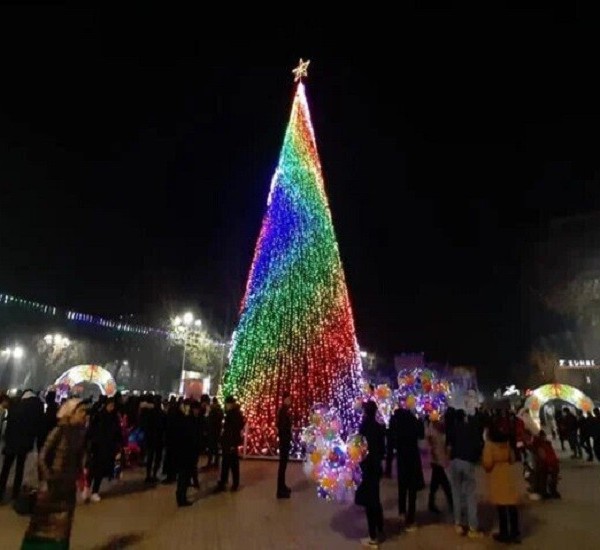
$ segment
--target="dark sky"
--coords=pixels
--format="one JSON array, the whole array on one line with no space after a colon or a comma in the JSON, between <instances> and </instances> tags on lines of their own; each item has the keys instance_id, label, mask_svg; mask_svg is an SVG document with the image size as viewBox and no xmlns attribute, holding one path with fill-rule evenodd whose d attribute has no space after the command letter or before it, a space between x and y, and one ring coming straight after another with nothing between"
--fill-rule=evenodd
<instances>
[{"instance_id":1,"label":"dark sky","mask_svg":"<svg viewBox=\"0 0 600 550\"><path fill-rule=\"evenodd\" d=\"M0 290L97 314L135 313L148 322L180 307L193 307L217 333L231 327L246 278L291 105L293 89L291 71L300 56L312 59L306 85L330 202L362 347L381 353L424 351L433 359L479 366L484 377L499 378L520 347L519 258L530 227L549 217L597 207L600 152L597 34L593 24L575 12L421 10L408 7L398 14L364 11L344 21L308 11L297 20L283 13L251 14L210 13L155 11L145 7L137 13L30 7L0 9L1 82L0 104Z\"/></svg>"}]
</instances>

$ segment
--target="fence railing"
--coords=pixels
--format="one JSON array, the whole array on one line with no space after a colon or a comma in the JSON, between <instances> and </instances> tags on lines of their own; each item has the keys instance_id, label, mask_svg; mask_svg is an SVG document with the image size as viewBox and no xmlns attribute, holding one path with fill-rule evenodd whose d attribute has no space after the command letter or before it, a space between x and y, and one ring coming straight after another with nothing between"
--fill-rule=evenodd
<instances>
[{"instance_id":1,"label":"fence railing","mask_svg":"<svg viewBox=\"0 0 600 550\"><path fill-rule=\"evenodd\" d=\"M278 460L279 454L277 432L275 428L270 428L262 426L251 426L247 424L244 429L241 456L244 458L252 458ZM292 428L292 442L290 452L290 460L304 460L304 449L300 439L302 432L302 428Z\"/></svg>"}]
</instances>

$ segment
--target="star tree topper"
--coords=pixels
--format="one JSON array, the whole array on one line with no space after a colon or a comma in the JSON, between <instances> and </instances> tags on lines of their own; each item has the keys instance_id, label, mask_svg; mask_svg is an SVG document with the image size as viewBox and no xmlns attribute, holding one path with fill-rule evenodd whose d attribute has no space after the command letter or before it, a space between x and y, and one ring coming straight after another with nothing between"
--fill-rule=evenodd
<instances>
[{"instance_id":1,"label":"star tree topper","mask_svg":"<svg viewBox=\"0 0 600 550\"><path fill-rule=\"evenodd\" d=\"M307 77L308 64L310 64L310 60L304 61L301 57L298 65L292 72L294 75L294 82L300 81L303 77Z\"/></svg>"}]
</instances>

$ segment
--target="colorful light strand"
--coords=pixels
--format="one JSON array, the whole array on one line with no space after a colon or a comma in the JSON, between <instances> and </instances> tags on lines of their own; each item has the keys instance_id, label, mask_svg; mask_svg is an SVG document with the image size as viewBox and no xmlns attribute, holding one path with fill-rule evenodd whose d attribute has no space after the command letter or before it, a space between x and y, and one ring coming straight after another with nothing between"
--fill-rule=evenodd
<instances>
[{"instance_id":1,"label":"colorful light strand","mask_svg":"<svg viewBox=\"0 0 600 550\"><path fill-rule=\"evenodd\" d=\"M164 329L132 324L121 321L117 321L111 320L95 315L60 309L55 306L44 304L7 294L0 293L0 306L15 306L29 309L36 312L56 317L57 316L65 317L68 321L74 321L91 324L101 327L131 333L146 335L153 335L163 337L169 336L170 332Z\"/></svg>"},{"instance_id":2,"label":"colorful light strand","mask_svg":"<svg viewBox=\"0 0 600 550\"><path fill-rule=\"evenodd\" d=\"M352 405L359 390L361 363L349 298L329 207L303 83L299 81L278 165L272 180L266 212L256 246L238 323L232 342L230 362L222 393L236 396L241 403L250 428L249 453L270 455L276 443L275 418L284 390L292 393L291 411L295 427L306 426L313 403L325 403L340 410L343 433L351 433L360 419Z\"/></svg>"}]
</instances>

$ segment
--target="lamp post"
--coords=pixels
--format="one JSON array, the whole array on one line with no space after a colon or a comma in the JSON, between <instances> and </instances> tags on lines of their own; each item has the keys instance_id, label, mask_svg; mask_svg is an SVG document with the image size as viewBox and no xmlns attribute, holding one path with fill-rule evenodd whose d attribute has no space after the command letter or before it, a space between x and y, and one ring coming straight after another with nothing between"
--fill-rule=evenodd
<instances>
[{"instance_id":1,"label":"lamp post","mask_svg":"<svg viewBox=\"0 0 600 550\"><path fill-rule=\"evenodd\" d=\"M191 331L194 328L198 329L201 325L201 319L195 319L193 314L191 312L187 312L182 316L176 316L172 323L175 329L177 335L181 335L183 342L183 349L180 378L179 393L183 395L184 388L185 366L186 355L188 338Z\"/></svg>"}]
</instances>

